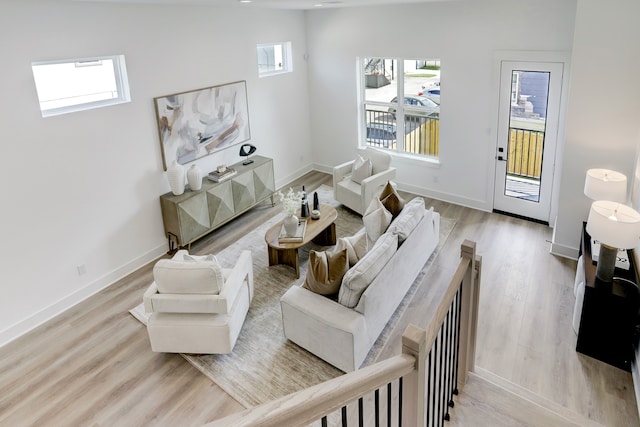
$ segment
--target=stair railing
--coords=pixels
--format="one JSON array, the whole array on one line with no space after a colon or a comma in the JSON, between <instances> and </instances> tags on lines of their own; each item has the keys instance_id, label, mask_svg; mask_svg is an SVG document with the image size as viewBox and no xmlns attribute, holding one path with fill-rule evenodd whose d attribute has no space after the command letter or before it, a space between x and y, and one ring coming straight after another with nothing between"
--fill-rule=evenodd
<instances>
[{"instance_id":1,"label":"stair railing","mask_svg":"<svg viewBox=\"0 0 640 427\"><path fill-rule=\"evenodd\" d=\"M468 372L472 372L474 368L478 305L482 258L476 255L476 242L465 240L461 246L461 260L436 309L432 314L425 330L409 324L402 337L402 353L396 356L281 398L207 424L210 427L232 426L236 427L249 426L278 427L282 426L333 425L351 426L392 425L418 427L442 426L449 417L449 408L454 406L453 398L466 382Z\"/></svg>"}]
</instances>

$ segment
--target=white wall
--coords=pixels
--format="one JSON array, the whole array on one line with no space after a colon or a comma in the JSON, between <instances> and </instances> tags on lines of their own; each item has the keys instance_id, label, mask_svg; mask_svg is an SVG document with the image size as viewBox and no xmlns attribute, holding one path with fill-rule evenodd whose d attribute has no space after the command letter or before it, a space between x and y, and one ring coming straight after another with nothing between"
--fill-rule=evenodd
<instances>
[{"instance_id":1,"label":"white wall","mask_svg":"<svg viewBox=\"0 0 640 427\"><path fill-rule=\"evenodd\" d=\"M637 0L613 0L604 8L593 0L507 0L463 1L300 12L256 9L157 6L18 0L0 1L0 54L2 58L0 120L3 129L0 150L3 203L0 215L4 239L0 255L3 276L0 286L0 345L166 251L158 196L169 190L163 173L152 97L239 80L247 80L252 138L260 153L275 158L277 186L310 169L312 162L323 171L355 156L357 114L355 61L357 56L438 57L443 64L442 147L439 167L395 158L401 188L489 211L492 205L495 134L495 51L573 51L571 88L558 214L553 247L560 253L576 251L579 241L579 227L588 210L588 201L581 195L585 170L590 167L609 167L632 174L639 133L640 84L634 74L640 67L639 29L634 20L640 13ZM33 60L125 53L134 101L128 104L45 119L41 119L29 64ZM295 73L266 79L256 78L255 44L292 40ZM238 160L236 148L197 161L204 170ZM79 277L75 266L86 264L87 274ZM308 50L308 63L301 59Z\"/></svg>"},{"instance_id":2,"label":"white wall","mask_svg":"<svg viewBox=\"0 0 640 427\"><path fill-rule=\"evenodd\" d=\"M552 248L553 252L571 257L577 257L580 240L580 226L587 218L591 201L583 193L586 170L590 168L609 168L625 173L632 184L635 164L636 148L640 139L640 80L637 73L640 68L640 27L637 22L640 12L640 3L636 0L612 0L603 7L603 3L595 0L579 0L577 8L572 63L571 83L566 124L565 150L559 208Z\"/></svg>"},{"instance_id":3,"label":"white wall","mask_svg":"<svg viewBox=\"0 0 640 427\"><path fill-rule=\"evenodd\" d=\"M483 0L446 2L315 11L308 14L309 78L314 162L321 168L327 168L354 157L357 143L356 57L440 58L442 67L442 91L440 149L440 166L395 157L393 163L398 169L396 180L401 188L440 199L485 210L492 210L497 98L494 53L501 51L571 51L576 1L540 0L536 1Z\"/></svg>"},{"instance_id":4,"label":"white wall","mask_svg":"<svg viewBox=\"0 0 640 427\"><path fill-rule=\"evenodd\" d=\"M0 211L2 282L0 286L0 345L167 251L158 196L170 190L163 170L153 102L153 97L246 79L247 83L252 140L259 154L275 157L277 185L311 168L306 64L302 58L307 49L303 12L229 8L184 7L4 0L0 4L0 55L2 59L0 117L2 136L0 144L2 203ZM126 56L132 103L43 119L40 115L30 64L36 60L59 59L122 53ZM263 79L257 79L256 43L292 41L294 73ZM196 161L203 170L212 170L217 164L238 162L238 146ZM87 273L79 277L76 266L85 264Z\"/></svg>"}]
</instances>

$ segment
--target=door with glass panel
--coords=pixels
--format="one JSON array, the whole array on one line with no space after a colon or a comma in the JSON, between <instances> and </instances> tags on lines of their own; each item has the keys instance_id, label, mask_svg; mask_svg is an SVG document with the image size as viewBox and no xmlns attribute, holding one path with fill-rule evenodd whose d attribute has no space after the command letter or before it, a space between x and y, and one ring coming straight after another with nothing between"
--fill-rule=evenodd
<instances>
[{"instance_id":1,"label":"door with glass panel","mask_svg":"<svg viewBox=\"0 0 640 427\"><path fill-rule=\"evenodd\" d=\"M563 64L555 62L523 62L501 61L499 116L498 122L494 195L494 210L528 218L548 223L550 212L562 85Z\"/></svg>"}]
</instances>

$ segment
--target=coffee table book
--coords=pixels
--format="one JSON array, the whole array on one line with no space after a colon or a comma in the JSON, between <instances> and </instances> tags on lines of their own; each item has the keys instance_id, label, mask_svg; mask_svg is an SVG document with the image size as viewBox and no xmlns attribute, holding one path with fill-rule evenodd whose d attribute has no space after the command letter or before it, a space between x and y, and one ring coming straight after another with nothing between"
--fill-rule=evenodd
<instances>
[{"instance_id":1,"label":"coffee table book","mask_svg":"<svg viewBox=\"0 0 640 427\"><path fill-rule=\"evenodd\" d=\"M237 174L237 171L233 168L228 168L223 172L221 173L216 170L210 172L207 176L208 179L215 182L221 182Z\"/></svg>"},{"instance_id":2,"label":"coffee table book","mask_svg":"<svg viewBox=\"0 0 640 427\"><path fill-rule=\"evenodd\" d=\"M306 231L307 219L300 219L296 232L294 236L287 236L284 225L282 225L278 240L280 243L295 242L302 242L304 237L305 229Z\"/></svg>"}]
</instances>

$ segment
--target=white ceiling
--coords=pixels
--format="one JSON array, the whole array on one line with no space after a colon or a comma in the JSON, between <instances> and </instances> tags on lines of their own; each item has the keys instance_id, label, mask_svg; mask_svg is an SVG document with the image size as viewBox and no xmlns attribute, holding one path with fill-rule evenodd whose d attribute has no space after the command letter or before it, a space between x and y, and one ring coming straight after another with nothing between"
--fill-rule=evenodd
<instances>
[{"instance_id":1,"label":"white ceiling","mask_svg":"<svg viewBox=\"0 0 640 427\"><path fill-rule=\"evenodd\" d=\"M250 7L254 8L259 7L266 8L289 9L294 9L303 10L325 8L350 7L390 4L423 3L444 0L252 0L251 3L242 3L238 0L73 0L71 1L90 2L117 3L159 4L188 5L196 5Z\"/></svg>"}]
</instances>

